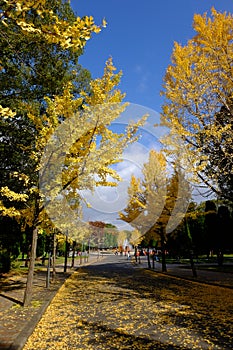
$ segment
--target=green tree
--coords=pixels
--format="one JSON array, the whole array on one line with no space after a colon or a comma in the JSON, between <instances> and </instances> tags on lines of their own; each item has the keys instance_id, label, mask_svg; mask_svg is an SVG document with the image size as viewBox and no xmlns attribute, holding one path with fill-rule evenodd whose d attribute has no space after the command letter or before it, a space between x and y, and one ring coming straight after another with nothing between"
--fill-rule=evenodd
<instances>
[{"instance_id":1,"label":"green tree","mask_svg":"<svg viewBox=\"0 0 233 350\"><path fill-rule=\"evenodd\" d=\"M211 254L216 254L219 266L223 265L224 258L224 254L227 250L231 251L232 247L232 220L229 208L225 205L221 204L219 206L213 201L206 201L205 206L205 226L207 238L208 246L209 250Z\"/></svg>"},{"instance_id":2,"label":"green tree","mask_svg":"<svg viewBox=\"0 0 233 350\"><path fill-rule=\"evenodd\" d=\"M208 200L205 204L205 228L206 236L208 244L208 249L207 256L211 255L215 252L217 252L218 240L218 227L217 208L216 204L214 201Z\"/></svg>"},{"instance_id":3,"label":"green tree","mask_svg":"<svg viewBox=\"0 0 233 350\"><path fill-rule=\"evenodd\" d=\"M220 205L218 208L218 213L217 211L218 217L218 233L219 249L220 249L224 252L233 252L233 233L232 235L233 229L233 220L232 215L229 208L225 205Z\"/></svg>"},{"instance_id":4,"label":"green tree","mask_svg":"<svg viewBox=\"0 0 233 350\"><path fill-rule=\"evenodd\" d=\"M13 218L9 217L0 217L1 234L0 245L0 273L3 272L8 272L10 269L12 260L15 260L18 256L20 252L20 242L22 239L22 234L20 230L20 226L17 221ZM15 237L19 237L16 240Z\"/></svg>"},{"instance_id":5,"label":"green tree","mask_svg":"<svg viewBox=\"0 0 233 350\"><path fill-rule=\"evenodd\" d=\"M192 248L197 258L199 254L203 254L206 253L207 247L207 242L206 238L204 225L205 219L204 211L202 203L198 204L194 202L191 202L187 211L187 215L186 216L188 220L189 227L191 234L192 239L191 243L192 245L191 250Z\"/></svg>"},{"instance_id":6,"label":"green tree","mask_svg":"<svg viewBox=\"0 0 233 350\"><path fill-rule=\"evenodd\" d=\"M113 247L117 247L117 239L118 231L117 227L111 224L107 223L106 222L104 229L104 247L108 248Z\"/></svg>"},{"instance_id":7,"label":"green tree","mask_svg":"<svg viewBox=\"0 0 233 350\"><path fill-rule=\"evenodd\" d=\"M37 35L33 32L26 35L24 31L10 15L7 19L7 25L4 17L9 9L5 3L1 5L0 36L1 65L0 72L0 104L3 108L15 111L16 116L7 118L0 118L0 137L1 141L0 156L0 164L1 187L11 189L12 196L7 196L2 192L2 200L6 209L10 210L5 214L14 215L11 208L22 209L25 204L20 197L12 194L27 192L25 184L34 174L34 184L38 175L36 171L37 163L32 157L32 150L35 146L35 137L37 132L35 126L27 116L27 106L38 108L42 114L46 107L44 97L47 96L51 98L55 95L62 94L67 83L72 80L73 86L72 90L75 95L82 90L89 91L90 74L78 64L78 59L83 49L76 51L68 47L63 49L59 43L50 42L42 35ZM69 3L59 0L53 0L46 4L45 9L50 10L61 20L65 20L72 25L76 19ZM36 9L31 9L27 13L26 19L37 27L49 25L50 18L46 15L41 17ZM20 242L20 228L12 238L16 242ZM5 237L1 235L0 240L3 245Z\"/></svg>"}]
</instances>

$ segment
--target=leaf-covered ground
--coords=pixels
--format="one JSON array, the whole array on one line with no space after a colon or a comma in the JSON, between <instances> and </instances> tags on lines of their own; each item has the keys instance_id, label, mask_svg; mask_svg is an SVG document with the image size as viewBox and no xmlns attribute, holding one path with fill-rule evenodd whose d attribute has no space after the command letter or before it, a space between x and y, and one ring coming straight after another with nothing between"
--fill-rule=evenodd
<instances>
[{"instance_id":1,"label":"leaf-covered ground","mask_svg":"<svg viewBox=\"0 0 233 350\"><path fill-rule=\"evenodd\" d=\"M164 349L168 350L175 349L210 349L229 350L233 348L233 327L232 322L233 300L233 290L215 286L211 286L160 275L152 271L134 268L130 262L121 260L117 257L112 257L101 263L84 267L76 272L68 279L55 297L33 333L25 345L24 350L71 350L84 349L89 350L112 349Z\"/></svg>"}]
</instances>

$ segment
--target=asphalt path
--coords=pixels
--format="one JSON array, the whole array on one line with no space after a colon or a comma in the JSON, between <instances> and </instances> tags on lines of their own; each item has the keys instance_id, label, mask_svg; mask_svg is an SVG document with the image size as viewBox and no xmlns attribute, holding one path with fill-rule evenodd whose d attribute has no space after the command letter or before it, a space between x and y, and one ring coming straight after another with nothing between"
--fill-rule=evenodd
<instances>
[{"instance_id":1,"label":"asphalt path","mask_svg":"<svg viewBox=\"0 0 233 350\"><path fill-rule=\"evenodd\" d=\"M111 256L97 259L94 263L81 267L69 277L52 301L32 334L25 345L24 350L65 350L136 349L149 349L184 350L188 349L229 350L233 348L233 332L232 321L233 299L233 290L216 286L207 285L160 274L150 270L140 268L124 256Z\"/></svg>"}]
</instances>

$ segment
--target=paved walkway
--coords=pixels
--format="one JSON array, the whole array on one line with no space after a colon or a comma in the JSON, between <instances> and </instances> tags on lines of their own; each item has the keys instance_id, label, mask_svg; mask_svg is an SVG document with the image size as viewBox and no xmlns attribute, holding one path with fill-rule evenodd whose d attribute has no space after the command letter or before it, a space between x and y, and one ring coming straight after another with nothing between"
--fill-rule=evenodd
<instances>
[{"instance_id":1,"label":"paved walkway","mask_svg":"<svg viewBox=\"0 0 233 350\"><path fill-rule=\"evenodd\" d=\"M127 350L189 350L231 350L233 335L232 319L233 301L233 290L228 288L199 283L157 273L147 269L139 268L123 257L109 256L104 260L79 269L66 282L56 295L22 350L112 350L116 349Z\"/></svg>"},{"instance_id":2,"label":"paved walkway","mask_svg":"<svg viewBox=\"0 0 233 350\"><path fill-rule=\"evenodd\" d=\"M25 281L20 278L11 285L8 286L7 290L0 291L0 349L21 350L29 336L32 332L38 322L64 282L74 271L69 269L65 275L63 272L63 268L61 265L57 270L57 283L51 283L49 290L45 288L45 274L37 274L34 280L34 284L32 304L26 308L21 307L16 301L22 301ZM116 263L120 266L129 267L135 271L147 271L152 275L161 276L162 280L167 279L166 275L177 276L172 279L182 277L200 282L215 284L233 289L233 274L227 274L203 271L204 270L197 270L198 278L192 278L191 270L175 265L168 265L168 271L165 275L161 273L161 265L157 262L155 266L155 271L148 271L146 258L143 257L140 264L136 264L132 261L128 261L125 256L119 256L103 257L92 256L88 264L92 263L92 266L100 265L104 268L99 273L105 275L105 268L108 272L111 266L113 268L112 263ZM148 273L145 278L148 279ZM91 350L89 348L84 349ZM66 349L71 350L71 348Z\"/></svg>"}]
</instances>

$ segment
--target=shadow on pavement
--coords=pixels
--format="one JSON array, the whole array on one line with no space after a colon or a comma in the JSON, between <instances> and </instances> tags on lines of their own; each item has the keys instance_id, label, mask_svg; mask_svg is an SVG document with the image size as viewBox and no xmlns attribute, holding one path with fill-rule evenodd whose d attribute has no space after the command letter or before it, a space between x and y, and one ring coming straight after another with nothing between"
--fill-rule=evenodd
<instances>
[{"instance_id":1,"label":"shadow on pavement","mask_svg":"<svg viewBox=\"0 0 233 350\"><path fill-rule=\"evenodd\" d=\"M214 286L198 284L191 281L173 278L147 270L133 268L130 261L116 259L115 263L110 258L109 262L98 263L81 268L77 276L77 287L88 282L93 286L89 291L91 299L96 292L95 306L99 303L101 310L101 316L104 323L104 310L106 305L106 320L109 312L108 298L113 307L124 308L124 302L132 318L137 314L141 315L140 321L145 323L144 326L154 332L158 324L158 330L165 340L161 342L151 338L149 333L138 336L110 328L105 324L92 321L89 317L82 319L82 323L91 327L95 332L105 332L98 340L110 346L111 342L116 342L116 338L121 338L121 343L117 340L117 349L142 349L144 344L144 349L191 349L180 345L178 339L182 338L185 334L190 335L200 343L201 349L210 349L208 342L212 343L211 349L230 349L233 332L231 325L231 312L232 304L226 304L232 299L232 291ZM106 288L98 291L99 283L105 283ZM177 340L173 345L169 344L169 336ZM135 330L135 323L128 327ZM90 345L95 343L95 339L90 340ZM94 308L94 304L90 304L90 308ZM80 297L77 292L77 300ZM95 285L97 290L95 293Z\"/></svg>"},{"instance_id":2,"label":"shadow on pavement","mask_svg":"<svg viewBox=\"0 0 233 350\"><path fill-rule=\"evenodd\" d=\"M98 346L96 340L97 339L92 339L87 342L88 346L92 349L96 348L101 349L120 349L122 350L127 349L138 350L136 349L157 350L155 349L164 350L182 350L186 349L182 346L167 344L162 343L161 341L157 341L149 339L146 335L143 337L139 337L129 334L111 329L105 326L101 325L97 323L87 322L83 321L83 325L87 326L87 327L92 329L95 334L101 333L103 335L100 337L98 337Z\"/></svg>"}]
</instances>

